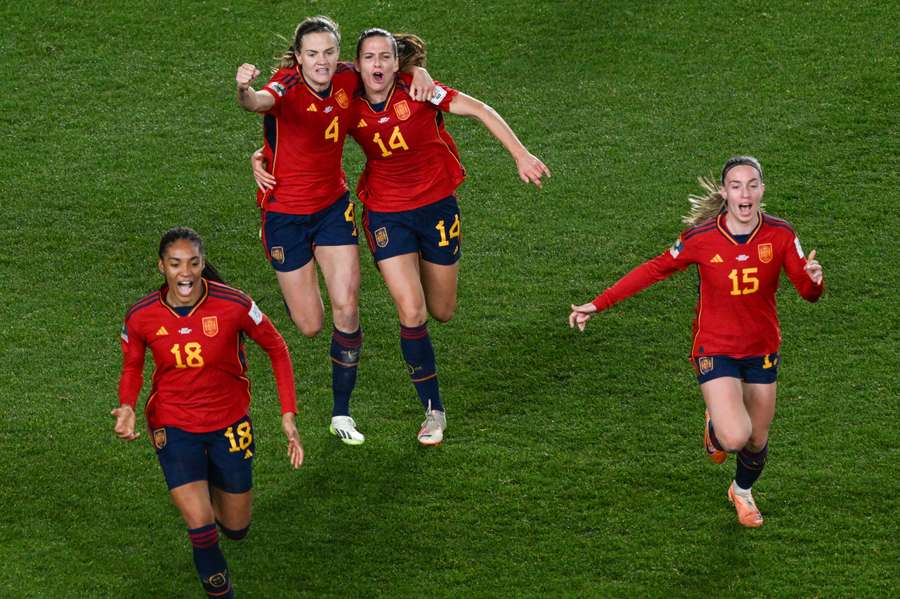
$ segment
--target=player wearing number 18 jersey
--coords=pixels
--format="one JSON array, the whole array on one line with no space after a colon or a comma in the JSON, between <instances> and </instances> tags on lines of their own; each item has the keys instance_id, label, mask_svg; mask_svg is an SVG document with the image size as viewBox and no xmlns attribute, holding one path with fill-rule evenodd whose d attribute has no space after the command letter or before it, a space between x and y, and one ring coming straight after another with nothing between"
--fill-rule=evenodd
<instances>
[{"instance_id":1,"label":"player wearing number 18 jersey","mask_svg":"<svg viewBox=\"0 0 900 599\"><path fill-rule=\"evenodd\" d=\"M369 29L358 36L356 62L363 84L362 94L354 99L350 135L359 143L368 158L356 191L365 208L363 222L371 251L397 308L400 324L401 350L426 416L417 438L424 446L441 443L446 422L438 385L434 353L427 327L428 314L442 322L451 319L455 310L461 231L460 213L454 193L465 175L453 140L443 126L444 112L478 118L515 158L521 179L541 186L541 176L549 176L549 169L538 159L529 153L503 119L490 107L449 87L438 85L430 103L414 104L409 92L409 79L398 75L400 54L397 40L384 29ZM403 36L403 56L424 54L424 44L414 36Z\"/></svg>"},{"instance_id":2,"label":"player wearing number 18 jersey","mask_svg":"<svg viewBox=\"0 0 900 599\"><path fill-rule=\"evenodd\" d=\"M782 269L803 298L815 303L824 289L822 267L815 259L815 251L805 258L795 231L787 222L764 213L760 207L764 189L762 167L754 157L739 156L726 161L719 185L701 179L708 193L703 197L692 197L693 210L684 220L693 226L682 233L670 249L636 268L586 305L573 306L568 322L582 330L594 314L689 266L696 265L700 281L691 355L707 410L703 444L712 462L721 464L731 452L738 456L734 481L727 495L734 505L741 525L759 528L764 521L751 495L751 487L760 475L768 457L768 433L774 413L781 332L777 316L775 296Z\"/></svg>"},{"instance_id":3,"label":"player wearing number 18 jersey","mask_svg":"<svg viewBox=\"0 0 900 599\"><path fill-rule=\"evenodd\" d=\"M119 389L120 406L112 411L117 435L128 442L137 438L135 408L142 385L145 353L149 348L155 364L151 391L144 410L151 438L173 501L188 527L197 571L206 592L210 597L232 597L231 577L219 546L216 523L230 539L242 539L249 529L252 501L253 428L249 417L250 391L243 340L246 334L267 352L275 375L282 412L282 427L288 440L288 456L295 469L302 463L303 451L294 421L296 410L295 386L289 353L282 337L253 301L243 293L222 283L214 269L206 263L201 237L191 229L175 228L165 233L159 245L159 268L167 282L161 289L144 297L127 312L122 332L123 366Z\"/></svg>"}]
</instances>

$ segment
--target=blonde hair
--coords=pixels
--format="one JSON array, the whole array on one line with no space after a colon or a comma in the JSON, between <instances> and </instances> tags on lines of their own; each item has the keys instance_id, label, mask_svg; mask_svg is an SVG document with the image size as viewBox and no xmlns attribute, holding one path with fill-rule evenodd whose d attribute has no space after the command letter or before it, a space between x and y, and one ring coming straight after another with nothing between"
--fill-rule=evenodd
<instances>
[{"instance_id":1,"label":"blonde hair","mask_svg":"<svg viewBox=\"0 0 900 599\"><path fill-rule=\"evenodd\" d=\"M698 177L698 183L705 193L701 195L691 194L687 197L691 206L689 212L681 219L684 223L690 226L694 226L708 219L717 215L722 209L725 203L725 197L722 193L722 188L710 177L704 177Z\"/></svg>"}]
</instances>

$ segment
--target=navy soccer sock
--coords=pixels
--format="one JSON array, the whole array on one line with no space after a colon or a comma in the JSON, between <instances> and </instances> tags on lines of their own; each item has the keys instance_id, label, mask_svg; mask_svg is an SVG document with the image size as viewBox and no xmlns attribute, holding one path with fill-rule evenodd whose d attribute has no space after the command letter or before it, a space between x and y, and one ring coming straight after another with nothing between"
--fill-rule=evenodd
<instances>
[{"instance_id":1,"label":"navy soccer sock","mask_svg":"<svg viewBox=\"0 0 900 599\"><path fill-rule=\"evenodd\" d=\"M708 431L710 440L713 446L720 451L724 451L724 450L716 436L714 430L712 420L711 418L709 421Z\"/></svg>"},{"instance_id":2,"label":"navy soccer sock","mask_svg":"<svg viewBox=\"0 0 900 599\"><path fill-rule=\"evenodd\" d=\"M430 405L431 409L443 411L444 407L441 402L433 347L428 333L427 323L417 327L400 327L400 341L402 354L422 405L427 409Z\"/></svg>"},{"instance_id":3,"label":"navy soccer sock","mask_svg":"<svg viewBox=\"0 0 900 599\"><path fill-rule=\"evenodd\" d=\"M208 597L225 598L233 598L233 591L227 565L218 543L218 533L215 523L188 531L193 550L193 557L196 569Z\"/></svg>"},{"instance_id":4,"label":"navy soccer sock","mask_svg":"<svg viewBox=\"0 0 900 599\"><path fill-rule=\"evenodd\" d=\"M349 416L350 412L349 407L350 397L355 386L360 352L363 338L360 327L353 333L344 333L335 328L333 329L331 346L333 405L332 416Z\"/></svg>"},{"instance_id":5,"label":"navy soccer sock","mask_svg":"<svg viewBox=\"0 0 900 599\"><path fill-rule=\"evenodd\" d=\"M736 468L735 481L738 487L742 489L750 489L761 474L764 467L767 461L768 451L768 443L758 452L752 452L745 448L737 453L737 464Z\"/></svg>"}]
</instances>

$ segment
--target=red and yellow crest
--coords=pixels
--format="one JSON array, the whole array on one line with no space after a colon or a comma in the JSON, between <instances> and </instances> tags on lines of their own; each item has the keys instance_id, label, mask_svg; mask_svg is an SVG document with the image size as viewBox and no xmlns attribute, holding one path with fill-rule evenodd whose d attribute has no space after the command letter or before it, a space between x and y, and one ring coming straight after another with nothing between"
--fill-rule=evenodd
<instances>
[{"instance_id":1,"label":"red and yellow crest","mask_svg":"<svg viewBox=\"0 0 900 599\"><path fill-rule=\"evenodd\" d=\"M277 261L283 264L285 260L285 255L284 250L282 246L275 246L270 249L270 255L272 259Z\"/></svg>"},{"instance_id":2,"label":"red and yellow crest","mask_svg":"<svg viewBox=\"0 0 900 599\"><path fill-rule=\"evenodd\" d=\"M349 97L344 89L339 89L335 95L335 100L340 107L344 109L348 108L349 104Z\"/></svg>"},{"instance_id":3,"label":"red and yellow crest","mask_svg":"<svg viewBox=\"0 0 900 599\"><path fill-rule=\"evenodd\" d=\"M406 100L402 100L394 105L394 111L397 117L402 121L406 120L411 116L411 111L409 106Z\"/></svg>"},{"instance_id":4,"label":"red and yellow crest","mask_svg":"<svg viewBox=\"0 0 900 599\"><path fill-rule=\"evenodd\" d=\"M209 337L215 337L219 331L218 322L216 316L211 316L209 317L202 317L202 329L204 334Z\"/></svg>"},{"instance_id":5,"label":"red and yellow crest","mask_svg":"<svg viewBox=\"0 0 900 599\"><path fill-rule=\"evenodd\" d=\"M378 247L383 248L387 246L389 242L389 239L387 231L385 227L381 227L374 232L375 241Z\"/></svg>"},{"instance_id":6,"label":"red and yellow crest","mask_svg":"<svg viewBox=\"0 0 900 599\"><path fill-rule=\"evenodd\" d=\"M706 374L713 370L714 365L714 361L712 357L700 357L698 361L698 366L701 374Z\"/></svg>"},{"instance_id":7,"label":"red and yellow crest","mask_svg":"<svg viewBox=\"0 0 900 599\"><path fill-rule=\"evenodd\" d=\"M758 245L758 254L759 260L763 263L769 263L773 259L774 255L773 247L771 243L763 243Z\"/></svg>"},{"instance_id":8,"label":"red and yellow crest","mask_svg":"<svg viewBox=\"0 0 900 599\"><path fill-rule=\"evenodd\" d=\"M152 442L154 446L158 451L164 448L167 442L166 432L164 428L160 428L153 431Z\"/></svg>"}]
</instances>

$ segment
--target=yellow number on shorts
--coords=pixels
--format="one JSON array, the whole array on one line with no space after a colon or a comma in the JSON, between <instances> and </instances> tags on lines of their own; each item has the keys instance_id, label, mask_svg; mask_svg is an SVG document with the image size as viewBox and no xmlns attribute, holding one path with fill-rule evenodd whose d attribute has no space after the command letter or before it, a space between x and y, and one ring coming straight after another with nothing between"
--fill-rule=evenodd
<instances>
[{"instance_id":1,"label":"yellow number on shorts","mask_svg":"<svg viewBox=\"0 0 900 599\"><path fill-rule=\"evenodd\" d=\"M400 131L399 126L395 126L387 145L392 149L399 150L410 150L404 139ZM382 153L382 157L386 157L392 155L392 152L386 148L379 133L375 133L372 140L378 145Z\"/></svg>"},{"instance_id":2,"label":"yellow number on shorts","mask_svg":"<svg viewBox=\"0 0 900 599\"><path fill-rule=\"evenodd\" d=\"M352 235L357 238L358 234L355 221L355 205L353 201L350 201L344 213L345 221L349 222L353 224L353 230Z\"/></svg>"},{"instance_id":3,"label":"yellow number on shorts","mask_svg":"<svg viewBox=\"0 0 900 599\"><path fill-rule=\"evenodd\" d=\"M457 213L454 217L454 221L451 225L448 238L445 226L445 222L443 219L439 220L435 227L439 232L441 236L441 240L438 244L439 247L447 247L450 243L450 239L460 236L460 219Z\"/></svg>"},{"instance_id":4,"label":"yellow number on shorts","mask_svg":"<svg viewBox=\"0 0 900 599\"><path fill-rule=\"evenodd\" d=\"M200 344L196 342L185 343L184 350L186 354L186 359L182 359L181 346L178 344L174 344L169 352L175 356L176 362L176 368L198 368L203 366L204 362L201 354L202 348Z\"/></svg>"},{"instance_id":5,"label":"yellow number on shorts","mask_svg":"<svg viewBox=\"0 0 900 599\"><path fill-rule=\"evenodd\" d=\"M727 277L732 281L732 289L730 293L733 296L751 294L757 291L759 287L759 279L753 275L759 271L757 267L741 269L741 282L745 285L742 289L739 284L738 273L738 269L732 269Z\"/></svg>"},{"instance_id":6,"label":"yellow number on shorts","mask_svg":"<svg viewBox=\"0 0 900 599\"><path fill-rule=\"evenodd\" d=\"M236 438L232 427L228 427L224 433L230 444L229 451L231 453L247 450L253 441L250 422L244 421L237 426L237 438Z\"/></svg>"},{"instance_id":7,"label":"yellow number on shorts","mask_svg":"<svg viewBox=\"0 0 900 599\"><path fill-rule=\"evenodd\" d=\"M339 139L339 120L336 115L327 128L325 132L325 139L331 139L334 143L338 143Z\"/></svg>"}]
</instances>

